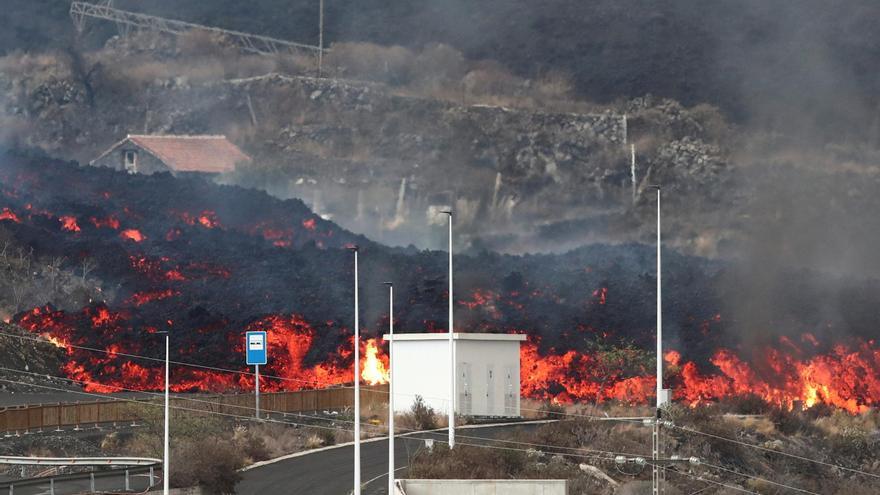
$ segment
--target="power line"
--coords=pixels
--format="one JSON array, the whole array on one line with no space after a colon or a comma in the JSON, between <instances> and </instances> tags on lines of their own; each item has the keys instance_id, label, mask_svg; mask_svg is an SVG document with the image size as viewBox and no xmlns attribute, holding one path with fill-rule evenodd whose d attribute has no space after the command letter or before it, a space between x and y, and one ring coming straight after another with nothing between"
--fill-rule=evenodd
<instances>
[{"instance_id":1,"label":"power line","mask_svg":"<svg viewBox=\"0 0 880 495\"><path fill-rule=\"evenodd\" d=\"M768 448L753 444L697 430L693 428L675 425L674 424L670 427L687 432L698 434L752 448L771 453L789 457L804 461L810 462L828 467L842 469L853 473L880 479L880 475L859 470L802 456Z\"/></svg>"},{"instance_id":2,"label":"power line","mask_svg":"<svg viewBox=\"0 0 880 495\"><path fill-rule=\"evenodd\" d=\"M103 349L64 343L66 347L112 355L163 363L166 359L119 352L113 352ZM651 419L647 417L614 417L589 415L561 412L550 412L549 415L601 420L627 421L636 423L640 423L645 419ZM274 379L284 381L304 383L316 386L323 386L327 388L348 389L354 389L354 387L335 384L330 382L322 382L315 380L309 380L261 374L262 378ZM171 360L170 363L175 365L209 370L219 372L224 372L250 376L256 376L253 372L229 369ZM0 335L46 344L55 345L41 338L14 334L0 331ZM546 413L548 412L540 409L520 408L521 411ZM448 398L421 396L426 398L448 402ZM391 392L376 389L373 393L388 394ZM419 394L412 394L394 393L397 395L410 396L414 397ZM95 384L106 386L105 384L96 382ZM139 390L131 390L137 392L148 392Z\"/></svg>"},{"instance_id":3,"label":"power line","mask_svg":"<svg viewBox=\"0 0 880 495\"><path fill-rule=\"evenodd\" d=\"M345 428L329 427L262 418L258 419L251 416L246 416L188 408L177 406L169 406L173 409L236 418L253 422L264 422L277 423L310 428L319 428L337 431L354 432ZM93 396L101 395L85 392L68 390L59 388L0 378L2 382L26 385L58 391ZM485 445L461 443L460 445L465 445L482 448L530 453L532 450ZM563 454L572 457L590 459L615 460L611 455L605 456L578 454ZM431 440L437 443L447 443L443 441L431 438L417 437L410 434L403 434L401 438L420 440ZM119 401L150 405L160 407L163 405L129 399L119 398L112 398ZM494 441L494 439L475 437L461 437L486 441ZM543 447L554 448L558 447L548 445ZM428 432L415 432L419 434Z\"/></svg>"},{"instance_id":4,"label":"power line","mask_svg":"<svg viewBox=\"0 0 880 495\"><path fill-rule=\"evenodd\" d=\"M168 406L172 409L208 414L237 418L250 421L259 421L285 424L295 426L333 430L352 431L339 428L277 420L267 418L258 420L251 416L244 416L227 413L188 408L177 406ZM76 391L43 385L39 385L25 382L0 378L0 381L10 383L30 386L69 393L73 393L107 399L107 396L81 391ZM109 397L113 401L126 402L157 407L162 407L164 405L145 401L141 401L116 397Z\"/></svg>"},{"instance_id":5,"label":"power line","mask_svg":"<svg viewBox=\"0 0 880 495\"><path fill-rule=\"evenodd\" d=\"M701 463L701 465L733 474L739 476L745 477L791 490L811 495L820 495L818 493L792 486L766 479L742 473L723 467L705 463Z\"/></svg>"},{"instance_id":6,"label":"power line","mask_svg":"<svg viewBox=\"0 0 880 495\"><path fill-rule=\"evenodd\" d=\"M548 449L558 449L601 453L615 456L620 455L638 457L644 456L644 454L636 454L624 452L607 451L582 447L569 447L516 441L500 439L489 439L464 435L458 435L459 438L482 440ZM352 424L356 421L336 418L329 418L282 411L264 409L263 412L288 415L292 414L303 418ZM254 407L210 401L185 397L175 396L176 399L224 407L228 407L254 411ZM1 367L2 370L29 375L44 376L41 374ZM80 384L91 384L95 382L84 381L67 378L61 378L67 381ZM384 426L360 421L361 425L384 429ZM109 385L110 387L129 392L139 392L139 391L122 387ZM423 430L418 430L407 428L401 428L404 432L413 433L423 433ZM141 392L156 397L164 397L162 393L146 392ZM239 418L262 419L249 416L234 415ZM67 391L71 393L82 393L90 395L97 395L85 392L73 391ZM212 411L193 410L210 414L215 413ZM135 403L144 403L135 399Z\"/></svg>"},{"instance_id":7,"label":"power line","mask_svg":"<svg viewBox=\"0 0 880 495\"><path fill-rule=\"evenodd\" d=\"M699 476L669 468L670 467L664 466L658 466L662 469L682 476L686 476L699 481L713 484L719 486L727 488L744 493L755 495L761 495L757 492L752 491L736 486L727 484L712 480Z\"/></svg>"},{"instance_id":8,"label":"power line","mask_svg":"<svg viewBox=\"0 0 880 495\"><path fill-rule=\"evenodd\" d=\"M178 410L229 417L243 420L283 424L297 426L350 432L354 431L341 428L299 423L265 418L257 418L233 414L174 406L169 407ZM591 455L571 453L562 453L562 455L578 458L611 461L615 460L616 452L587 449L580 449L567 447L501 440L499 442L526 445L548 449L575 449L596 452L597 454ZM701 463L706 467L753 479L811 495L820 495L820 494L781 483L741 473L724 467ZM0 378L0 381L37 387L69 393L73 393L91 396L104 397L99 394L79 391L73 391L59 388ZM458 442L462 445L499 450L524 452L528 454L532 450L498 446L464 443ZM113 397L112 400L157 406L162 405L136 400ZM709 482L748 493L756 493L702 478L695 478L700 480ZM420 440L430 440L434 442L443 444L448 442L431 438L421 438L408 434L405 438ZM458 438L472 439L491 442L500 440L468 436L461 436ZM673 470L671 471L688 476L695 476ZM668 466L659 466L663 469L669 470ZM219 403L214 403L218 405L227 405ZM646 456L638 456L644 459Z\"/></svg>"}]
</instances>

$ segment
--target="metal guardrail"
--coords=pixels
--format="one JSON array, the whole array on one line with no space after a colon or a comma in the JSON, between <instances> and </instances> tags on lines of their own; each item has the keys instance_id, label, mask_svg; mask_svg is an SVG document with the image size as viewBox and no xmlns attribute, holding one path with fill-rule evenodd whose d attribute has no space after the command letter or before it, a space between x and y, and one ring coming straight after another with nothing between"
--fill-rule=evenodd
<instances>
[{"instance_id":1,"label":"metal guardrail","mask_svg":"<svg viewBox=\"0 0 880 495\"><path fill-rule=\"evenodd\" d=\"M305 51L317 56L323 50L317 46L293 42L265 36L201 25L183 21L169 19L117 9L105 4L95 4L78 1L71 2L70 15L78 31L82 31L85 22L85 18L90 17L114 22L121 26L152 30L174 35L180 35L192 30L199 30L218 34L225 37L246 51L254 53L271 55L281 52L300 52Z\"/></svg>"},{"instance_id":2,"label":"metal guardrail","mask_svg":"<svg viewBox=\"0 0 880 495\"><path fill-rule=\"evenodd\" d=\"M48 494L55 495L56 483L62 484L66 481L75 481L90 480L90 492L94 493L96 480L109 477L124 476L122 490L131 492L131 475L148 473L149 479L148 485L150 488L156 485L160 478L155 472L155 466L144 466L124 469L118 469L56 475L41 477L24 478L4 481L0 482L0 490L8 491L9 495L14 495L15 487L44 486L48 484Z\"/></svg>"},{"instance_id":3,"label":"metal guardrail","mask_svg":"<svg viewBox=\"0 0 880 495\"><path fill-rule=\"evenodd\" d=\"M19 465L40 465L63 466L149 466L163 463L161 459L132 457L76 457L72 458L50 457L1 456L0 457L0 464Z\"/></svg>"}]
</instances>

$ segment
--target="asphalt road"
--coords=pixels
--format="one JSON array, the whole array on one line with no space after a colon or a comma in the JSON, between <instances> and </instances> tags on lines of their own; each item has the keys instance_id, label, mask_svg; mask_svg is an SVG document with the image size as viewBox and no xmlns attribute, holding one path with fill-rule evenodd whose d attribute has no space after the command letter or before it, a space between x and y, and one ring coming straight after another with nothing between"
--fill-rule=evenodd
<instances>
[{"instance_id":1,"label":"asphalt road","mask_svg":"<svg viewBox=\"0 0 880 495\"><path fill-rule=\"evenodd\" d=\"M353 482L353 446L348 445L288 459L248 470L237 487L237 494L244 495L300 494L319 495L347 495L351 493ZM361 481L367 485L362 491L362 495L387 495L388 443L386 439L361 444ZM397 471L397 478L405 477L409 457L424 447L426 437L446 442L448 432L444 431L431 433L420 433L409 436L397 436L395 440L395 466L405 468ZM483 444L492 443L482 439L491 439L503 434L509 434L519 429L532 429L539 425L527 424L460 429L456 429L458 444ZM464 436L477 438L460 438Z\"/></svg>"}]
</instances>

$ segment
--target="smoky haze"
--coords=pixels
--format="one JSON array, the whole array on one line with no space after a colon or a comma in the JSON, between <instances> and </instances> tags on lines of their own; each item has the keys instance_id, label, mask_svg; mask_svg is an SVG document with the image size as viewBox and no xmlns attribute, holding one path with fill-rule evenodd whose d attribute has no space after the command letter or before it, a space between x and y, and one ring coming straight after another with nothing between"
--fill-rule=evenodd
<instances>
[{"instance_id":1,"label":"smoky haze","mask_svg":"<svg viewBox=\"0 0 880 495\"><path fill-rule=\"evenodd\" d=\"M430 209L454 205L459 247L516 253L561 252L589 242L652 242L653 204L645 193L632 203L628 150L620 144L559 149L560 133L537 134L548 125L538 119L514 133L535 141L525 153L467 147L497 116L452 125L448 141L430 141L440 133L428 124L474 104L504 106L525 99L523 89L558 71L571 86L541 111L606 111L631 115L629 141L637 145L639 180L660 182L669 193L664 204L667 243L685 253L741 260L726 278L728 312L743 336L803 330L785 327L786 312L803 310L802 298L815 299L816 332L822 321L848 319L851 294L840 287L842 278L859 279L880 276L880 263L875 255L880 209L876 196L878 167L877 59L879 6L867 0L783 2L614 1L545 3L493 0L478 2L430 0L416 4L341 0L327 2L327 39L330 44L371 42L397 49L355 45L354 55L377 52L375 60L388 61L378 76L398 94L429 86L406 67L425 68L426 53L444 57L446 92L488 73L513 87L512 98L470 99L438 92L417 94L444 97L451 108L387 98L374 120L320 102L328 89L304 86L288 93L269 84L246 86L260 124L252 126L246 106L218 106L217 101L242 101L242 91L197 93L166 83L167 94L149 82L128 88L118 84L123 65L104 63L94 76L105 90L95 105L74 108L83 116L53 120L56 114L4 98L4 106L19 108L15 118L62 122L70 128L28 135L27 143L86 160L125 132L227 132L267 167L294 168L293 172L232 180L285 197L297 197L332 220L383 243L431 248L445 248L445 228L431 224ZM310 43L316 40L316 1L192 2L118 0L117 7ZM73 34L62 2L12 0L13 7L0 14L15 28L4 33L3 50L56 48ZM238 79L280 70L248 61L253 71L218 63L218 80ZM92 23L84 44L95 49L115 33L110 25ZM790 269L820 272L828 285L800 287ZM101 128L87 145L76 144L77 128ZM215 82L201 66L184 74L192 81ZM171 109L160 104L171 93L184 117L174 122ZM343 66L351 60L341 59L332 69L355 80L364 75ZM133 115L119 114L120 100L136 103ZM22 66L5 66L3 78L15 80ZM413 61L396 72L393 56ZM641 107L632 101L647 94L656 95ZM132 49L115 61L131 60ZM449 49L428 49L441 42Z\"/></svg>"}]
</instances>

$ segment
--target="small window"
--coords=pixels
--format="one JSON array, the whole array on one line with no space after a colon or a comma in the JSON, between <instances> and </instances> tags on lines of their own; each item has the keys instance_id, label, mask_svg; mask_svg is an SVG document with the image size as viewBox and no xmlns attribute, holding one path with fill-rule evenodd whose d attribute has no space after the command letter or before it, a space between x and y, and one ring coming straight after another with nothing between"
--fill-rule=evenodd
<instances>
[{"instance_id":1,"label":"small window","mask_svg":"<svg viewBox=\"0 0 880 495\"><path fill-rule=\"evenodd\" d=\"M133 150L126 150L124 153L124 168L131 173L137 173L137 151Z\"/></svg>"}]
</instances>

